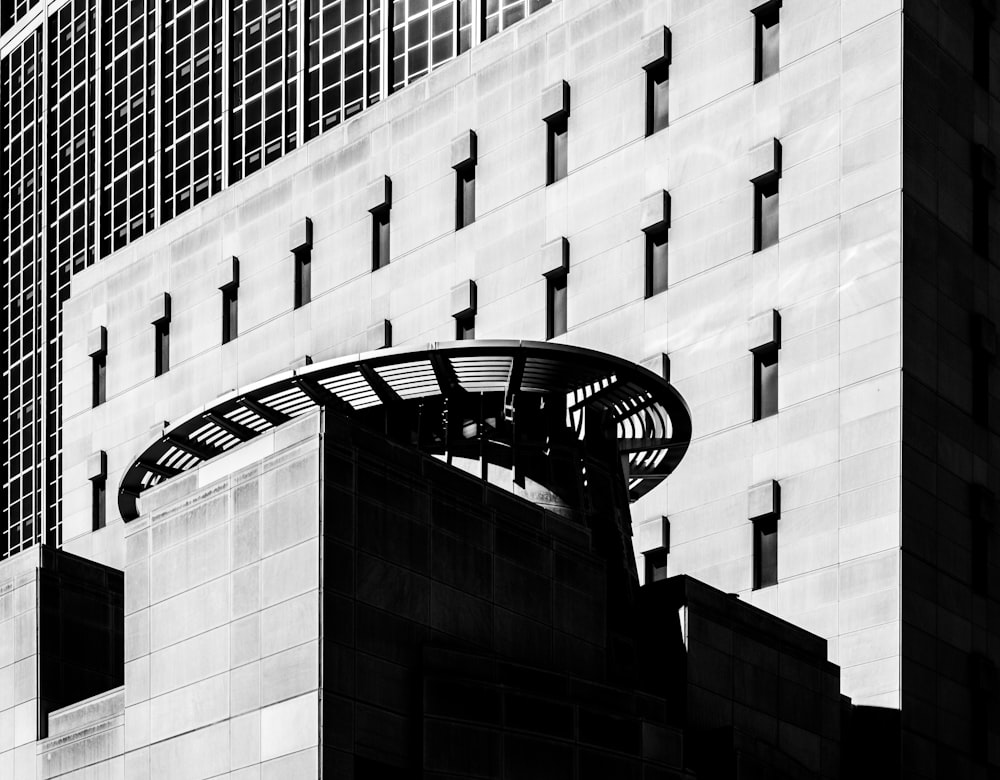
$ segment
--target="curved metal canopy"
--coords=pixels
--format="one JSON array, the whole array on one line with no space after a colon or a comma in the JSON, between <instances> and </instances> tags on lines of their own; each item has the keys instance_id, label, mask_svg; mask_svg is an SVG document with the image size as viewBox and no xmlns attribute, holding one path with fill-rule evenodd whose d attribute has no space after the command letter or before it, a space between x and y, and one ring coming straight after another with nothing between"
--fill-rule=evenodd
<instances>
[{"instance_id":1,"label":"curved metal canopy","mask_svg":"<svg viewBox=\"0 0 1000 780\"><path fill-rule=\"evenodd\" d=\"M566 393L569 422L583 438L583 410L589 407L606 410L617 425L619 452L623 457L630 500L634 501L659 484L677 466L690 444L691 418L683 399L665 379L627 360L585 348L545 342L479 340L429 344L423 347L385 349L326 361L286 371L223 396L165 429L126 470L119 488L118 506L125 521L138 517L137 497L144 491L318 407L329 407L348 416L372 407L398 405L416 399L459 393L503 393L509 402L519 393Z\"/></svg>"}]
</instances>

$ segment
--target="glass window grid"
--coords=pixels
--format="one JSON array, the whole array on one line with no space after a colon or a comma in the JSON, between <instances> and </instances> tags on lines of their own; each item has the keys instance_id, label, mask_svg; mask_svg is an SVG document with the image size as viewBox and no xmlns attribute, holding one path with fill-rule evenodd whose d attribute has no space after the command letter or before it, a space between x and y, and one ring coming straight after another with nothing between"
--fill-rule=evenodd
<instances>
[{"instance_id":1,"label":"glass window grid","mask_svg":"<svg viewBox=\"0 0 1000 780\"><path fill-rule=\"evenodd\" d=\"M42 96L41 92L42 34L39 28L0 62L0 79L6 88L0 95L0 149L2 153L5 210L0 210L4 271L3 378L6 401L4 413L5 468L2 481L6 520L0 528L0 559L31 546L39 540L45 497L43 481L43 421L40 410L43 388L44 346L42 302L43 259L40 251L41 195Z\"/></svg>"},{"instance_id":2,"label":"glass window grid","mask_svg":"<svg viewBox=\"0 0 1000 780\"><path fill-rule=\"evenodd\" d=\"M297 29L298 9L296 0L233 0L231 15L230 88L230 183L237 181L275 160L297 146Z\"/></svg>"},{"instance_id":3,"label":"glass window grid","mask_svg":"<svg viewBox=\"0 0 1000 780\"><path fill-rule=\"evenodd\" d=\"M161 67L162 108L161 145L161 217L165 221L187 210L221 190L222 184L222 0L165 0L163 4L163 21Z\"/></svg>"},{"instance_id":4,"label":"glass window grid","mask_svg":"<svg viewBox=\"0 0 1000 780\"><path fill-rule=\"evenodd\" d=\"M102 6L102 97L101 200L101 257L109 254L153 228L155 223L154 205L155 89L154 80L155 58L155 0L107 0Z\"/></svg>"},{"instance_id":5,"label":"glass window grid","mask_svg":"<svg viewBox=\"0 0 1000 780\"><path fill-rule=\"evenodd\" d=\"M308 57L305 105L305 136L307 140L351 117L380 99L380 71L381 47L380 3L374 0L307 0L307 51Z\"/></svg>"},{"instance_id":6,"label":"glass window grid","mask_svg":"<svg viewBox=\"0 0 1000 780\"><path fill-rule=\"evenodd\" d=\"M471 44L473 9L473 0L391 0L391 39L392 43L390 87L393 92L414 81L468 49Z\"/></svg>"},{"instance_id":7,"label":"glass window grid","mask_svg":"<svg viewBox=\"0 0 1000 780\"><path fill-rule=\"evenodd\" d=\"M34 543L40 536L37 517L58 518L61 445L61 305L67 295L71 275L149 231L156 224L155 151L158 142L175 150L180 137L166 144L164 127L155 127L156 0L106 0L99 11L85 0L71 0L50 17L46 79L49 110L39 117L43 46L40 28L4 60L4 83L13 86L2 96L5 156L18 162L9 167L5 243L4 375L9 402L6 419L8 467L2 483L16 526L0 540L0 557ZM382 62L393 55L381 40L381 4L372 0L312 0L306 12L310 21L302 123L307 138L379 101ZM499 15L498 30L548 4L549 0L495 4L484 0L429 0L431 7L401 15L402 40L426 51L427 68L402 73L405 84L471 47L475 13ZM263 32L261 79L275 59L282 62L280 99L260 122L262 166L295 146L298 120L296 3L288 0L255 0L234 0L234 5L254 10L265 26L268 13L277 7L282 22ZM165 182L161 204L171 202L163 221L221 188L221 105L208 103L210 155L192 158L184 174L170 159L171 182ZM160 0L175 29L183 15L198 29L183 32L192 43L205 22L195 6L211 3L209 27L212 101L223 88L221 33L222 0ZM163 123L178 127L177 97L164 88ZM22 16L35 2L18 0L3 21ZM49 250L44 259L38 245L44 219ZM98 113L101 118L99 170L94 129ZM41 170L48 178L47 206L41 203ZM348 51L340 51L341 36L352 23ZM407 10L408 0L397 1L387 8ZM98 61L102 72L100 96L96 95ZM187 131L192 143L204 124ZM246 103L234 101L234 113L241 114ZM261 85L258 94L266 100L269 87ZM186 177L186 197L176 186ZM40 397L46 399L46 417L42 419ZM43 278L47 280L47 299L42 301ZM243 76L234 87L245 88L248 80ZM191 63L201 66L192 53L185 53ZM182 90L179 77L170 86ZM102 43L97 49L97 23Z\"/></svg>"},{"instance_id":8,"label":"glass window grid","mask_svg":"<svg viewBox=\"0 0 1000 780\"><path fill-rule=\"evenodd\" d=\"M485 40L508 28L517 22L549 5L552 0L480 0L482 11L482 39Z\"/></svg>"},{"instance_id":9,"label":"glass window grid","mask_svg":"<svg viewBox=\"0 0 1000 780\"><path fill-rule=\"evenodd\" d=\"M49 21L48 88L48 229L46 327L46 459L46 529L51 539L61 542L62 395L62 306L68 298L71 274L94 263L93 219L95 178L94 173L94 104L96 55L94 7L85 0L75 0L55 13Z\"/></svg>"},{"instance_id":10,"label":"glass window grid","mask_svg":"<svg viewBox=\"0 0 1000 780\"><path fill-rule=\"evenodd\" d=\"M30 9L39 1L37 0L14 0L11 2L5 2L2 13L0 13L0 34L5 32L27 14Z\"/></svg>"}]
</instances>

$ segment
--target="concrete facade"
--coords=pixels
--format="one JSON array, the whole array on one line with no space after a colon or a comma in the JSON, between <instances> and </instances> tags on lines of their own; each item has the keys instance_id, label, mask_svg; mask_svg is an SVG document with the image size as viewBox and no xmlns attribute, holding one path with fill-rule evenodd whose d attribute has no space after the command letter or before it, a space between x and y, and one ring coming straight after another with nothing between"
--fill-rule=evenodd
<instances>
[{"instance_id":1,"label":"concrete facade","mask_svg":"<svg viewBox=\"0 0 1000 780\"><path fill-rule=\"evenodd\" d=\"M34 701L18 705L26 721L13 729L18 747L4 753L11 778L87 778L488 777L652 777L676 780L778 769L789 778L839 777L843 706L836 666L827 662L825 641L687 577L648 585L636 607L648 618L634 622L637 657L613 658L605 622L616 618L604 577L611 567L587 528L409 448L383 440L333 414L310 413L144 494L144 514L126 527L125 685L51 712L46 735L36 741ZM27 568L27 552L3 565ZM9 741L11 723L0 722L0 736Z\"/></svg>"},{"instance_id":2,"label":"concrete facade","mask_svg":"<svg viewBox=\"0 0 1000 780\"><path fill-rule=\"evenodd\" d=\"M846 694L872 705L899 706L900 365L901 16L897 7L837 2L789 3L781 15L781 71L753 85L753 15L745 2L694 4L628 2L559 3L444 67L76 277L66 312L65 479L64 535L66 548L122 565L121 525L90 534L89 486L79 467L91 452L107 450L111 486L160 420L173 420L221 394L282 370L304 354L315 360L365 350L367 328L388 319L396 346L455 338L450 290L469 278L477 285L476 337L545 338L544 245L563 236L568 240L568 333L560 339L641 361L668 354L672 381L691 406L696 440L672 484L633 506L638 553L658 544L662 516L670 522L669 573L689 573L831 639L831 660L842 665ZM748 488L770 478L783 488L777 586L753 592ZM782 321L778 415L753 423L749 320L775 308ZM752 253L754 149L776 137L782 148L779 244ZM669 290L644 300L642 199L663 189L670 194ZM645 138L643 37L671 29L670 127ZM546 188L543 92L562 78L570 85L568 177ZM476 222L454 231L451 140L470 129L477 133ZM371 272L371 182L392 179L390 266ZM294 310L290 227L306 216L312 220L312 303ZM223 346L216 267L231 255L240 258L239 337ZM144 305L165 291L171 293L171 371L153 378L153 330ZM82 339L97 325L108 329L108 403L90 410L90 363Z\"/></svg>"},{"instance_id":3,"label":"concrete facade","mask_svg":"<svg viewBox=\"0 0 1000 780\"><path fill-rule=\"evenodd\" d=\"M779 73L754 84L754 1L563 0L471 50L75 276L64 314L63 540L66 551L136 573L139 530L117 518L111 498L107 526L93 531L91 458L106 452L108 491L164 423L295 365L386 347L455 339L457 314L474 313L476 338L545 339L547 277L567 275L567 332L554 340L599 349L665 371L690 406L695 439L672 480L632 506L636 558L666 545L666 573L689 575L827 639L830 661L841 667L841 690L857 705L900 712L902 772L908 776L974 775L1000 760L995 700L995 533L988 531L997 490L994 373L997 309L994 125L997 66L987 52L985 86L975 29L992 25L988 4L844 0L787 0L780 9ZM179 702L214 684L204 701L218 704L237 689L206 674L147 694L125 687L125 750L140 755L146 732L130 743L127 725L149 718L156 698ZM755 487L773 482L780 488L776 517L777 585L754 589ZM669 126L646 136L646 65L669 31ZM455 139L469 139L475 133L475 222L455 231ZM780 174L778 242L754 253L754 179ZM755 349L778 347L778 413L753 421ZM546 187L546 124L556 92L568 123L567 176ZM669 230L669 289L645 298L646 229ZM90 333L106 328L107 402L92 408ZM304 217L310 219L311 302L295 308L294 271ZM154 377L154 325L164 319L164 293L169 294L170 370ZM390 213L390 264L372 271L373 213ZM236 338L222 344L222 287L234 285L238 267L239 326ZM156 648L129 659L129 675L149 674ZM474 290L475 307L456 308L454 290ZM0 708L10 721L30 697ZM972 744L985 717L986 749ZM219 618L217 643L236 624ZM985 576L972 573L985 549ZM170 743L173 726L155 736Z\"/></svg>"}]
</instances>

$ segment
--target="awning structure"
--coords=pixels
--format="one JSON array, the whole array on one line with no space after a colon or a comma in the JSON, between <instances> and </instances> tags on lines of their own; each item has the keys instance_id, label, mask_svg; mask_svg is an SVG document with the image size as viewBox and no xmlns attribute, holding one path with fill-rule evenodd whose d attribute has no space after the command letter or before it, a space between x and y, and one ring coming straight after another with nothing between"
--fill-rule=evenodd
<instances>
[{"instance_id":1,"label":"awning structure","mask_svg":"<svg viewBox=\"0 0 1000 780\"><path fill-rule=\"evenodd\" d=\"M119 508L124 521L138 517L137 498L146 490L316 408L323 406L350 417L369 417L374 407L405 407L429 398L462 394L503 394L505 406L512 408L520 394L565 394L568 423L584 439L586 409L600 409L614 421L630 499L634 501L655 487L672 472L686 452L691 436L691 417L682 398L667 381L643 367L614 356L579 347L543 342L480 340L428 344L421 347L394 348L339 358L286 371L225 395L164 429L127 469L119 487Z\"/></svg>"}]
</instances>

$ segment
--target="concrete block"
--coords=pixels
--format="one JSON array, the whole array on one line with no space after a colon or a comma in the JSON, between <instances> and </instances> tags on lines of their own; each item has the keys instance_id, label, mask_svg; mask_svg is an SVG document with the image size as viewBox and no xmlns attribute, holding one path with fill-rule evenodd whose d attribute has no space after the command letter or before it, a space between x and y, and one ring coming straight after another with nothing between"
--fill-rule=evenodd
<instances>
[{"instance_id":1,"label":"concrete block","mask_svg":"<svg viewBox=\"0 0 1000 780\"><path fill-rule=\"evenodd\" d=\"M451 308L453 317L461 317L475 314L477 310L477 287L475 281L470 279L462 282L452 288L451 295Z\"/></svg>"},{"instance_id":2,"label":"concrete block","mask_svg":"<svg viewBox=\"0 0 1000 780\"><path fill-rule=\"evenodd\" d=\"M640 60L644 69L653 69L670 64L672 56L672 42L670 29L665 26L644 36L640 43Z\"/></svg>"},{"instance_id":3,"label":"concrete block","mask_svg":"<svg viewBox=\"0 0 1000 780\"><path fill-rule=\"evenodd\" d=\"M392 183L390 177L382 175L367 185L365 197L368 210L372 212L391 208L392 204Z\"/></svg>"},{"instance_id":4,"label":"concrete block","mask_svg":"<svg viewBox=\"0 0 1000 780\"><path fill-rule=\"evenodd\" d=\"M542 119L547 122L564 118L570 116L570 87L567 81L563 80L544 88L542 95Z\"/></svg>"},{"instance_id":5,"label":"concrete block","mask_svg":"<svg viewBox=\"0 0 1000 780\"><path fill-rule=\"evenodd\" d=\"M670 195L666 190L661 191L648 195L642 199L640 211L641 215L640 226L643 231L657 231L669 227L671 218L671 202Z\"/></svg>"},{"instance_id":6,"label":"concrete block","mask_svg":"<svg viewBox=\"0 0 1000 780\"><path fill-rule=\"evenodd\" d=\"M311 218L307 217L303 217L291 224L289 231L289 248L293 253L303 250L311 249L313 244L313 227Z\"/></svg>"},{"instance_id":7,"label":"concrete block","mask_svg":"<svg viewBox=\"0 0 1000 780\"><path fill-rule=\"evenodd\" d=\"M392 326L390 320L386 319L368 327L366 331L365 338L366 350L371 351L391 347L392 345Z\"/></svg>"},{"instance_id":8,"label":"concrete block","mask_svg":"<svg viewBox=\"0 0 1000 780\"><path fill-rule=\"evenodd\" d=\"M106 354L107 350L107 329L103 326L99 326L88 332L87 345L87 354L92 357Z\"/></svg>"},{"instance_id":9,"label":"concrete block","mask_svg":"<svg viewBox=\"0 0 1000 780\"><path fill-rule=\"evenodd\" d=\"M749 150L751 161L750 168L752 176L750 181L757 183L772 177L780 177L782 168L782 149L780 141L775 137Z\"/></svg>"},{"instance_id":10,"label":"concrete block","mask_svg":"<svg viewBox=\"0 0 1000 780\"><path fill-rule=\"evenodd\" d=\"M780 331L780 313L776 310L772 310L751 318L748 324L748 349L752 352L765 349L780 348L781 344Z\"/></svg>"},{"instance_id":11,"label":"concrete block","mask_svg":"<svg viewBox=\"0 0 1000 780\"><path fill-rule=\"evenodd\" d=\"M169 321L171 317L171 295L167 292L163 292L153 297L150 301L147 307L147 321L154 325L164 321Z\"/></svg>"},{"instance_id":12,"label":"concrete block","mask_svg":"<svg viewBox=\"0 0 1000 780\"><path fill-rule=\"evenodd\" d=\"M748 492L749 506L749 520L754 521L764 519L776 518L780 517L780 484L774 480L769 480L750 487Z\"/></svg>"},{"instance_id":13,"label":"concrete block","mask_svg":"<svg viewBox=\"0 0 1000 780\"><path fill-rule=\"evenodd\" d=\"M103 450L98 450L89 456L87 460L86 476L88 480L104 479L107 475L107 453Z\"/></svg>"},{"instance_id":14,"label":"concrete block","mask_svg":"<svg viewBox=\"0 0 1000 780\"><path fill-rule=\"evenodd\" d=\"M239 259L234 256L230 256L223 259L218 265L216 269L216 286L220 289L225 289L239 286ZM310 232L310 244L311 242L311 230Z\"/></svg>"},{"instance_id":15,"label":"concrete block","mask_svg":"<svg viewBox=\"0 0 1000 780\"><path fill-rule=\"evenodd\" d=\"M540 255L540 275L545 276L562 273L569 273L569 242L564 236L543 244Z\"/></svg>"},{"instance_id":16,"label":"concrete block","mask_svg":"<svg viewBox=\"0 0 1000 780\"><path fill-rule=\"evenodd\" d=\"M477 161L477 136L474 130L469 129L456 137L451 144L451 164L454 169L468 165L475 165Z\"/></svg>"}]
</instances>

